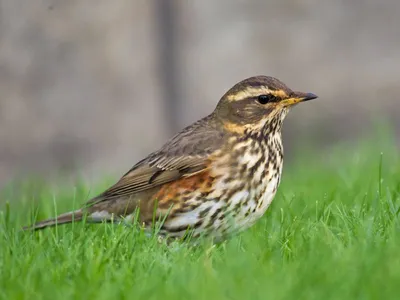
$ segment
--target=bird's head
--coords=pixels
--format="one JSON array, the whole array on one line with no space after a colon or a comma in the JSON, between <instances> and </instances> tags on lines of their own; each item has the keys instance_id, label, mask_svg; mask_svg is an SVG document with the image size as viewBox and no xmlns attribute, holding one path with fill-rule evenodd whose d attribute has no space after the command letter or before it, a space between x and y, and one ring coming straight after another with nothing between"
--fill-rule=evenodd
<instances>
[{"instance_id":1,"label":"bird's head","mask_svg":"<svg viewBox=\"0 0 400 300\"><path fill-rule=\"evenodd\" d=\"M241 134L246 132L259 133L263 131L280 130L281 125L289 110L295 104L317 98L317 96L311 93L297 92L293 91L276 78L265 76L255 76L244 80L233 86L220 100L215 111L216 117L221 120L225 129L232 132Z\"/></svg>"}]
</instances>

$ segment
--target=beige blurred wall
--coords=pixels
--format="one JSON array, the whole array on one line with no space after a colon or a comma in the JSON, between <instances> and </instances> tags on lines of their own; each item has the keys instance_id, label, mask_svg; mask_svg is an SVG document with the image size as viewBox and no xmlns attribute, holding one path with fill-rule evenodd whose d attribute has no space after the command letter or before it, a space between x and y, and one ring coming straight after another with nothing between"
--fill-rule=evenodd
<instances>
[{"instance_id":1,"label":"beige blurred wall","mask_svg":"<svg viewBox=\"0 0 400 300\"><path fill-rule=\"evenodd\" d=\"M156 1L90 0L81 1L73 0L0 0L0 185L30 173L46 177L61 173L86 175L91 178L108 174L120 174L142 157L159 146L173 133L167 125L169 106L165 103L160 46L160 26ZM261 74L276 76L293 88L318 94L319 100L296 108L289 117L284 130L286 144L290 147L304 137L327 143L356 137L367 129L373 117L384 117L391 124L400 128L400 2L396 0L377 1L367 0L337 1L297 0L267 1L221 0L185 1L173 1L176 27L177 86L181 103L176 113L176 125L182 127L207 114L214 108L221 95L236 82L249 76Z\"/></svg>"}]
</instances>

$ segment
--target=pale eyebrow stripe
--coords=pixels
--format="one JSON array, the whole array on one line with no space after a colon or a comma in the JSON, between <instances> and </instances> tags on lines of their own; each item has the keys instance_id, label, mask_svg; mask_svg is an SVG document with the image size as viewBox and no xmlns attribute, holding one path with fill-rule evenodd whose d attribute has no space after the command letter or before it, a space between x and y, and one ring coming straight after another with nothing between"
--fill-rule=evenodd
<instances>
[{"instance_id":1,"label":"pale eyebrow stripe","mask_svg":"<svg viewBox=\"0 0 400 300\"><path fill-rule=\"evenodd\" d=\"M259 87L248 87L244 90L239 91L236 93L228 96L227 99L230 101L238 101L257 96L261 94L262 93L271 94L279 98L283 99L288 97L288 96L284 90L273 90L269 89L265 86L261 86Z\"/></svg>"}]
</instances>

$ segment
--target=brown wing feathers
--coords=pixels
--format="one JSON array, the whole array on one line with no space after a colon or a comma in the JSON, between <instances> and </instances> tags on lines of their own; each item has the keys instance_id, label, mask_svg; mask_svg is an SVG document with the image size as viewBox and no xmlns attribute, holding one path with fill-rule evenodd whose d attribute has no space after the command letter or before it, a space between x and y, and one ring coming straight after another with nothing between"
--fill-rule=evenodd
<instances>
[{"instance_id":1,"label":"brown wing feathers","mask_svg":"<svg viewBox=\"0 0 400 300\"><path fill-rule=\"evenodd\" d=\"M151 189L168 182L176 180L182 177L187 177L206 169L209 163L209 155L213 153L220 145L223 141L220 131L216 130L212 127L210 122L204 122L204 119L185 129L179 134L174 137L158 151L151 154L146 158L138 163L128 172L114 185L97 197L88 201L87 204L90 205L116 198L130 195Z\"/></svg>"},{"instance_id":2,"label":"brown wing feathers","mask_svg":"<svg viewBox=\"0 0 400 300\"><path fill-rule=\"evenodd\" d=\"M223 134L214 126L216 121L211 115L188 127L165 144L160 150L153 153L139 162L130 170L115 184L98 196L90 200L84 205L83 209L91 207L94 212L97 206L101 210L110 205L119 210L115 201L120 197L133 196L137 193L143 192L159 186L165 183L171 182L183 177L187 177L207 169L209 162L209 155L219 148L223 142ZM57 224L69 223L73 220L81 220L83 215L83 210L77 210L77 211L64 214L59 216L54 219L45 220L23 229L40 229Z\"/></svg>"}]
</instances>

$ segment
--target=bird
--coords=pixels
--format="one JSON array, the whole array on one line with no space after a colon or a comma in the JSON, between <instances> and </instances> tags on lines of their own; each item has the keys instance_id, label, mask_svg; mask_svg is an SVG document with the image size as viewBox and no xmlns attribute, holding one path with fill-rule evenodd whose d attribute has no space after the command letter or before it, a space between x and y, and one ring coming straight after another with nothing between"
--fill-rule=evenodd
<instances>
[{"instance_id":1,"label":"bird","mask_svg":"<svg viewBox=\"0 0 400 300\"><path fill-rule=\"evenodd\" d=\"M270 76L258 75L243 80L237 83L221 97L212 113L188 126L170 139L159 149L138 162L115 183L98 195L84 203L81 208L22 228L26 230L37 230L52 226L85 220L94 223L109 222L138 223L149 231L158 220L157 236L175 239L184 238L189 232L192 239L204 236L210 236L217 240L223 240L250 227L263 216L274 198L281 181L283 163L282 124L290 109L299 103L318 98L316 94L294 91L278 79Z\"/></svg>"}]
</instances>

